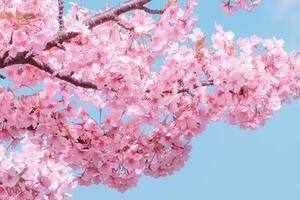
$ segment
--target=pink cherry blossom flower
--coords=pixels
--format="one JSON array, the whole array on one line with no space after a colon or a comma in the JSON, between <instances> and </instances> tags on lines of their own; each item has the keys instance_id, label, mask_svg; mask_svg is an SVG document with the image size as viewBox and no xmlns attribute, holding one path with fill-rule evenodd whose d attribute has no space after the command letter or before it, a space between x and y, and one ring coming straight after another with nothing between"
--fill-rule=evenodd
<instances>
[{"instance_id":1,"label":"pink cherry blossom flower","mask_svg":"<svg viewBox=\"0 0 300 200\"><path fill-rule=\"evenodd\" d=\"M13 37L13 42L21 43L22 42L26 41L28 38L28 36L24 30L20 29L15 31L14 30Z\"/></svg>"},{"instance_id":2,"label":"pink cherry blossom flower","mask_svg":"<svg viewBox=\"0 0 300 200\"><path fill-rule=\"evenodd\" d=\"M14 187L16 185L20 178L17 172L14 168L11 168L4 172L4 173L1 177L0 175L0 179L1 181L3 186L6 187Z\"/></svg>"},{"instance_id":3,"label":"pink cherry blossom flower","mask_svg":"<svg viewBox=\"0 0 300 200\"><path fill-rule=\"evenodd\" d=\"M269 107L270 105L271 110L276 111L279 109L280 109L281 105L281 99L277 96L274 94L270 97Z\"/></svg>"},{"instance_id":4,"label":"pink cherry blossom flower","mask_svg":"<svg viewBox=\"0 0 300 200\"><path fill-rule=\"evenodd\" d=\"M235 9L231 1L229 0L223 0L221 4L221 8L228 14L231 15L233 15L233 14L235 10L233 9Z\"/></svg>"}]
</instances>

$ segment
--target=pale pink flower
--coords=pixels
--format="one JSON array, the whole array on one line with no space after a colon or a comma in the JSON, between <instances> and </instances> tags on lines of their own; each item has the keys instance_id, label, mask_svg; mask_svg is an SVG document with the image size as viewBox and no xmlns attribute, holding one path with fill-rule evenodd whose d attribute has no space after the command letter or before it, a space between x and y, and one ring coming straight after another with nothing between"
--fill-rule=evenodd
<instances>
[{"instance_id":1,"label":"pale pink flower","mask_svg":"<svg viewBox=\"0 0 300 200\"><path fill-rule=\"evenodd\" d=\"M193 31L193 33L189 35L189 37L193 42L197 42L198 40L202 40L205 36L203 32L202 32L200 28L195 28Z\"/></svg>"},{"instance_id":2,"label":"pale pink flower","mask_svg":"<svg viewBox=\"0 0 300 200\"><path fill-rule=\"evenodd\" d=\"M235 93L239 93L239 92L241 88L245 83L245 80L242 73L240 72L232 72L228 77L227 82L228 80L228 89L229 89L235 92Z\"/></svg>"},{"instance_id":3,"label":"pale pink flower","mask_svg":"<svg viewBox=\"0 0 300 200\"><path fill-rule=\"evenodd\" d=\"M16 185L20 178L17 172L14 168L11 168L9 169L3 173L2 178L0 175L0 179L1 181L3 186L6 187L14 187Z\"/></svg>"},{"instance_id":4,"label":"pale pink flower","mask_svg":"<svg viewBox=\"0 0 300 200\"><path fill-rule=\"evenodd\" d=\"M132 171L139 168L140 166L140 160L142 159L142 155L137 155L133 156L125 160L125 163L124 161L123 165L129 172L133 172Z\"/></svg>"},{"instance_id":5,"label":"pale pink flower","mask_svg":"<svg viewBox=\"0 0 300 200\"><path fill-rule=\"evenodd\" d=\"M235 9L231 1L229 0L223 0L221 4L221 7L227 14L232 15L233 15L233 14L235 10Z\"/></svg>"},{"instance_id":6,"label":"pale pink flower","mask_svg":"<svg viewBox=\"0 0 300 200\"><path fill-rule=\"evenodd\" d=\"M27 36L26 32L21 29L14 31L13 36L13 42L21 43L22 42L26 41L28 38L28 34Z\"/></svg>"},{"instance_id":7,"label":"pale pink flower","mask_svg":"<svg viewBox=\"0 0 300 200\"><path fill-rule=\"evenodd\" d=\"M274 94L270 97L269 102L269 107L272 109L270 110L276 111L281 108L281 99L277 96Z\"/></svg>"}]
</instances>

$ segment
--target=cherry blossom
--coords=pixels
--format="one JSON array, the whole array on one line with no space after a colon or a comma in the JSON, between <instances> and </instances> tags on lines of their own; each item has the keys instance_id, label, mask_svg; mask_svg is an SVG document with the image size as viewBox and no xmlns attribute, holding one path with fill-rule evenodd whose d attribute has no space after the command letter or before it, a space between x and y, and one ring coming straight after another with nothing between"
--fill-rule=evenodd
<instances>
[{"instance_id":1,"label":"cherry blossom","mask_svg":"<svg viewBox=\"0 0 300 200\"><path fill-rule=\"evenodd\" d=\"M229 15L233 15L237 10L242 9L249 11L251 11L253 7L254 7L261 3L261 0L222 0L221 5L221 6Z\"/></svg>"},{"instance_id":2,"label":"cherry blossom","mask_svg":"<svg viewBox=\"0 0 300 200\"><path fill-rule=\"evenodd\" d=\"M19 177L19 176L14 168L11 168L7 170L8 171L3 172L3 174L0 180L1 180L2 185L5 187L14 187L16 185L20 178Z\"/></svg>"},{"instance_id":3,"label":"cherry blossom","mask_svg":"<svg viewBox=\"0 0 300 200\"><path fill-rule=\"evenodd\" d=\"M170 175L181 169L189 157L189 153L192 149L190 143L193 138L204 131L208 123L223 120L227 123L238 125L242 128L255 129L261 127L284 103L290 103L292 98L300 98L300 67L299 52L286 52L283 48L284 41L276 38L266 39L254 35L246 38L235 38L233 32L224 30L221 25L216 25L216 30L211 39L196 26L197 18L193 13L197 0L189 0L182 6L176 1L167 1L160 10L154 10L147 7L150 0L132 0L118 6L91 14L88 10L74 3L66 14L62 17L63 1L52 0L0 1L0 27L2 31L0 35L0 66L5 78L13 83L12 87L0 87L0 109L0 199L69 199L71 190L80 185L104 184L123 192L137 185L138 179L143 175L158 177ZM250 11L261 1L255 0L228 0L220 3L229 15L240 9ZM16 95L24 88L32 90L32 94ZM38 84L43 84L39 89L34 89Z\"/></svg>"}]
</instances>

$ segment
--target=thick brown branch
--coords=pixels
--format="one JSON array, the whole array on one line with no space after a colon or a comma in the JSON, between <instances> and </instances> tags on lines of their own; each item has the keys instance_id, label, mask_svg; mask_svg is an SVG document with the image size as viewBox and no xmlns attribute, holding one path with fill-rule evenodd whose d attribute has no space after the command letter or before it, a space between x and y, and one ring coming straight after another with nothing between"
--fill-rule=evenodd
<instances>
[{"instance_id":1,"label":"thick brown branch","mask_svg":"<svg viewBox=\"0 0 300 200\"><path fill-rule=\"evenodd\" d=\"M106 11L102 13L97 14L85 20L84 21L83 23L91 29L95 27L108 21L113 21L120 15L124 13L128 12L132 10L139 9L150 11L151 10L146 8L143 6L151 1L152 0L130 0L128 1L123 3ZM62 32L57 35L54 40L50 41L46 46L45 50L49 50L53 47L57 47L58 45L56 44L60 44L73 38L79 35L79 33L74 33L65 32L67 33Z\"/></svg>"},{"instance_id":2,"label":"thick brown branch","mask_svg":"<svg viewBox=\"0 0 300 200\"><path fill-rule=\"evenodd\" d=\"M17 64L29 64L33 66L38 68L43 71L46 72L52 76L70 83L76 86L88 89L98 89L96 85L91 82L86 81L78 80L72 77L72 75L62 75L58 73L47 64L43 62L32 56L26 56L28 52L17 53L16 57L12 58L9 56L3 60L0 56L0 68L5 68L5 67Z\"/></svg>"},{"instance_id":3,"label":"thick brown branch","mask_svg":"<svg viewBox=\"0 0 300 200\"><path fill-rule=\"evenodd\" d=\"M45 46L45 50L48 50L54 47L59 47L58 43L59 44L63 44L62 43L71 39L79 35L79 33L77 32L58 32L58 33L55 38L55 39L47 43L46 48Z\"/></svg>"},{"instance_id":4,"label":"thick brown branch","mask_svg":"<svg viewBox=\"0 0 300 200\"><path fill-rule=\"evenodd\" d=\"M95 15L84 21L85 24L91 29L98 25L108 21L114 20L116 17L126 12L133 10L142 8L145 4L149 3L152 0L130 0L110 9L107 11L103 13Z\"/></svg>"},{"instance_id":5,"label":"thick brown branch","mask_svg":"<svg viewBox=\"0 0 300 200\"><path fill-rule=\"evenodd\" d=\"M10 57L8 51L3 55L2 59L0 56L0 68L4 68L11 65L20 64L25 64L26 60L26 56L28 52L27 51L25 52L21 52L17 54L14 58Z\"/></svg>"}]
</instances>

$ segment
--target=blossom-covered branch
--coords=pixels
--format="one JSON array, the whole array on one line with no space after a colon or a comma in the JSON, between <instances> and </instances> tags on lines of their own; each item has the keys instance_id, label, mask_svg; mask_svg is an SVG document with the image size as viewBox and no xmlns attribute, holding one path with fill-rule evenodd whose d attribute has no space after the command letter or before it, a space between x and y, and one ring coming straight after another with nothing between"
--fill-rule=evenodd
<instances>
[{"instance_id":1,"label":"blossom-covered branch","mask_svg":"<svg viewBox=\"0 0 300 200\"><path fill-rule=\"evenodd\" d=\"M126 2L114 7L103 13L97 14L84 20L83 23L91 29L96 26L111 20L111 21L115 21L121 26L129 30L133 30L133 27L129 27L119 21L118 16L129 11L139 9L145 10L147 12L153 14L161 14L164 12L161 10L152 10L143 6L152 0L130 0ZM0 64L1 68L3 68L15 64L31 64L37 67L42 70L47 72L52 75L56 72L47 64L42 62L35 59L33 55L30 55L30 52L26 51L16 54L16 57L9 56L9 50L1 57L0 55ZM59 31L56 36L55 39L48 42L47 43L44 50L48 50L54 47L58 47L61 49L65 50L65 49L62 43L76 37L81 33L77 32L73 32L61 31L65 28L63 18L63 13L64 5L62 0L58 0L58 6L59 14L58 12ZM90 82L77 80L69 75L65 75L63 76L56 73L55 77L68 82L76 86L85 88L96 89L96 85ZM31 57L27 60L26 57Z\"/></svg>"},{"instance_id":2,"label":"blossom-covered branch","mask_svg":"<svg viewBox=\"0 0 300 200\"><path fill-rule=\"evenodd\" d=\"M108 10L103 13L97 14L85 20L84 23L85 24L91 29L99 25L108 21L113 20L118 16L129 11L139 9L143 7L145 7L143 6L151 1L152 0L130 0L128 1L123 3Z\"/></svg>"},{"instance_id":3,"label":"blossom-covered branch","mask_svg":"<svg viewBox=\"0 0 300 200\"><path fill-rule=\"evenodd\" d=\"M83 23L91 29L95 27L108 21L117 21L117 17L122 14L128 12L132 10L140 9L144 10L149 13L154 14L162 14L164 10L152 10L145 7L144 5L150 2L152 0L130 0L126 2L112 8L102 13L97 14L84 20ZM72 38L76 37L79 33L69 32L65 33L62 33L57 35L57 37L53 40L47 43L46 48L46 50L50 49L53 47L57 46L58 43L63 43L63 42L71 39Z\"/></svg>"}]
</instances>

